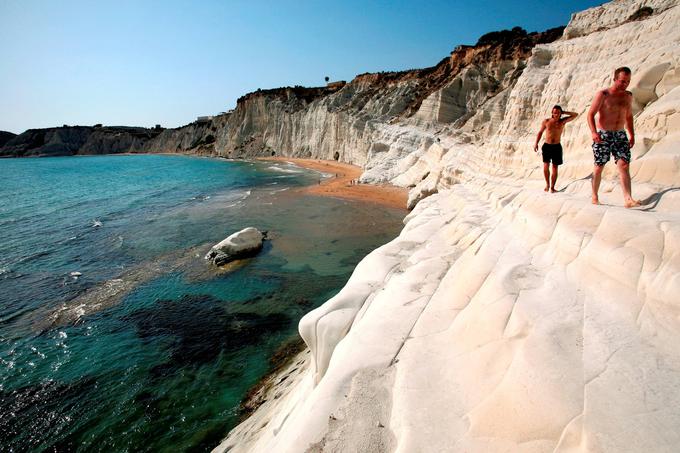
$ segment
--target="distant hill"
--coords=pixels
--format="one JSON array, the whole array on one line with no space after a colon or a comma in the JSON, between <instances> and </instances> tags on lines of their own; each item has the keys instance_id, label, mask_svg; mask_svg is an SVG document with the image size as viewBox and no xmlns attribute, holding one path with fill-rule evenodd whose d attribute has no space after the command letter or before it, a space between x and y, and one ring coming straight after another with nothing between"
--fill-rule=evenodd
<instances>
[{"instance_id":1,"label":"distant hill","mask_svg":"<svg viewBox=\"0 0 680 453\"><path fill-rule=\"evenodd\" d=\"M1 147L10 140L17 136L16 134L10 132L4 131L0 131L0 147Z\"/></svg>"},{"instance_id":2,"label":"distant hill","mask_svg":"<svg viewBox=\"0 0 680 453\"><path fill-rule=\"evenodd\" d=\"M141 152L144 146L148 140L157 136L162 132L163 128L155 128L151 129L138 127L110 126L104 127L98 126L68 126L40 129L30 129L19 135L3 132L2 134L9 134L6 140L4 135L0 141L0 156L14 157L33 156L59 156L83 154L107 154L129 152Z\"/></svg>"}]
</instances>

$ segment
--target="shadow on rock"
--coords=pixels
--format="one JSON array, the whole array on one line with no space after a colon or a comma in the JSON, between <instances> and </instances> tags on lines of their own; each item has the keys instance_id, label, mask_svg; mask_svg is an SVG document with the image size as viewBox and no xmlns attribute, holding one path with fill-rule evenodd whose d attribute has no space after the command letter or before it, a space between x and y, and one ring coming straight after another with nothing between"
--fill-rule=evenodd
<instances>
[{"instance_id":1,"label":"shadow on rock","mask_svg":"<svg viewBox=\"0 0 680 453\"><path fill-rule=\"evenodd\" d=\"M676 191L680 191L680 187L671 187L660 192L653 194L645 199L641 201L641 205L646 207L641 211L650 211L656 208L658 204L666 193Z\"/></svg>"}]
</instances>

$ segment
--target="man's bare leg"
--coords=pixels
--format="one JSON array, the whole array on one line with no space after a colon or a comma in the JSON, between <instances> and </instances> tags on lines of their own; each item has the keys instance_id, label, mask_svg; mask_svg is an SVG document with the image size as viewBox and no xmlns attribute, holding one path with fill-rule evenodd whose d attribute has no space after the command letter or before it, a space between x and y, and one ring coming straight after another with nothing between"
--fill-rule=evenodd
<instances>
[{"instance_id":1,"label":"man's bare leg","mask_svg":"<svg viewBox=\"0 0 680 453\"><path fill-rule=\"evenodd\" d=\"M620 181L623 193L624 199L624 206L628 208L640 206L640 202L632 198L631 189L631 179L629 169L629 163L622 159L619 159L616 164L619 171Z\"/></svg>"},{"instance_id":2,"label":"man's bare leg","mask_svg":"<svg viewBox=\"0 0 680 453\"><path fill-rule=\"evenodd\" d=\"M593 170L592 189L592 204L599 204L598 192L599 190L601 179L601 174L605 166L595 165Z\"/></svg>"},{"instance_id":3,"label":"man's bare leg","mask_svg":"<svg viewBox=\"0 0 680 453\"><path fill-rule=\"evenodd\" d=\"M555 188L555 184L558 176L558 166L554 164L552 166L552 174L551 179L550 190L551 194L556 192Z\"/></svg>"},{"instance_id":4,"label":"man's bare leg","mask_svg":"<svg viewBox=\"0 0 680 453\"><path fill-rule=\"evenodd\" d=\"M549 184L550 177L549 168L549 163L544 163L543 167L544 179L545 177L546 186L544 190L546 192L548 192L550 187Z\"/></svg>"}]
</instances>

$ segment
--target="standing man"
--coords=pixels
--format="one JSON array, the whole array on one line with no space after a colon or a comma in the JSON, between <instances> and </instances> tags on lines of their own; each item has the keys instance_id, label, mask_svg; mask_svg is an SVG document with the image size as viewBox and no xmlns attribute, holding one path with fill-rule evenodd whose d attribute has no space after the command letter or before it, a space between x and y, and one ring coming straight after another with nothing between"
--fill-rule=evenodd
<instances>
[{"instance_id":1,"label":"standing man","mask_svg":"<svg viewBox=\"0 0 680 453\"><path fill-rule=\"evenodd\" d=\"M628 208L639 206L640 202L632 198L629 168L631 157L630 150L635 144L632 111L632 93L626 90L630 82L631 76L631 70L627 67L620 67L615 70L613 83L611 87L597 92L588 114L588 123L593 140L594 166L592 185L592 204L599 204L598 193L603 169L612 154L617 166L624 198L624 206ZM596 129L595 114L599 114Z\"/></svg>"},{"instance_id":2,"label":"standing man","mask_svg":"<svg viewBox=\"0 0 680 453\"><path fill-rule=\"evenodd\" d=\"M542 146L542 157L544 165L543 170L546 183L545 191L555 192L555 185L558 174L558 166L563 163L563 150L560 141L563 130L565 124L575 119L577 115L575 112L563 111L562 106L556 105L552 108L551 117L542 121L541 128L537 135L533 151L538 152L538 144L544 131L546 131L545 143ZM552 161L552 179L550 176L549 166ZM563 118L562 115L568 115Z\"/></svg>"}]
</instances>

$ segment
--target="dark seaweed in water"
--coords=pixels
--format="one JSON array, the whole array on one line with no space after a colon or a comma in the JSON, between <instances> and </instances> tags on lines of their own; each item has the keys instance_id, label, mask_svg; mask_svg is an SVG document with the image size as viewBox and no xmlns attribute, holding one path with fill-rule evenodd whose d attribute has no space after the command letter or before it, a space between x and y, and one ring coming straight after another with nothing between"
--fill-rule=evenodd
<instances>
[{"instance_id":1,"label":"dark seaweed in water","mask_svg":"<svg viewBox=\"0 0 680 453\"><path fill-rule=\"evenodd\" d=\"M290 326L291 320L283 314L275 313L262 315L254 313L228 313L223 307L226 303L210 295L186 295L178 300L158 300L153 307L140 309L125 317L124 320L133 322L136 327L138 336L145 341L155 342L157 337L171 338L171 357L168 362L154 368L153 373L157 376L164 376L181 367L196 366L214 361L220 353L235 351L245 346L256 344L262 340L265 335L277 332Z\"/></svg>"}]
</instances>

